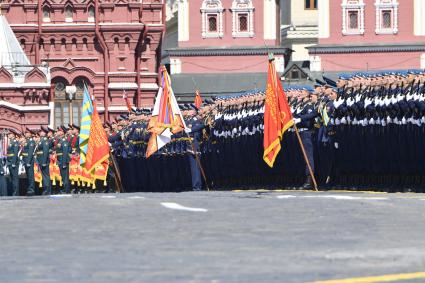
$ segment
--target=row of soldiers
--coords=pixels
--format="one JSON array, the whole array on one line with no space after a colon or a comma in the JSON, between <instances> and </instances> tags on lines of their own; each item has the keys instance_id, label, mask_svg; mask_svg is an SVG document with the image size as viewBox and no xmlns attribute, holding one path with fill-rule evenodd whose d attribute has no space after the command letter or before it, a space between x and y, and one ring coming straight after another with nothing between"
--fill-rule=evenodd
<instances>
[{"instance_id":1,"label":"row of soldiers","mask_svg":"<svg viewBox=\"0 0 425 283\"><path fill-rule=\"evenodd\" d=\"M384 188L388 190L421 190L420 186L425 180L425 165L421 162L425 140L422 138L425 130L425 74L423 70L411 70L380 73L365 73L343 74L335 81L325 78L314 86L285 87L285 92L312 171L321 187ZM123 117L112 125L113 146L123 168L132 190L151 190L156 188L160 191L185 189L190 186L190 173L186 155L199 154L209 187L213 185L221 188L291 186L308 189L312 187L312 180L301 150L294 128L289 129L282 139L282 149L273 168L269 168L262 159L263 145L263 120L265 93L256 91L230 97L226 96L207 101L198 109L190 104L180 105L186 121L196 120L202 125L196 139L183 133L174 136L172 142L155 154L154 158L145 160L144 156L149 136L146 127L149 120L149 111L132 114L128 117ZM193 141L197 144L195 153L191 145ZM142 170L134 168L147 168Z\"/></svg>"},{"instance_id":2,"label":"row of soldiers","mask_svg":"<svg viewBox=\"0 0 425 283\"><path fill-rule=\"evenodd\" d=\"M159 192L172 191L180 191L190 189L197 190L201 190L202 186L201 170L199 167L196 159L200 156L199 152L201 145L205 139L205 129L207 128L204 122L204 115L212 102L211 100L206 100L202 109L198 109L193 105L179 105L187 127L186 131L173 135L171 141L147 159L145 157L150 134L147 128L149 122L151 111L150 109L135 110L131 114L118 117L114 123L105 123L105 131L107 132L113 153L118 160L124 187L127 192L138 191L155 191Z\"/></svg>"},{"instance_id":3,"label":"row of soldiers","mask_svg":"<svg viewBox=\"0 0 425 283\"><path fill-rule=\"evenodd\" d=\"M70 177L72 170L70 164L75 163L79 163L79 126L68 125L69 127L61 126L55 130L48 127L41 127L39 130L26 128L20 135L11 129L7 135L8 144L5 156L0 157L0 196L5 196L9 195L16 196L23 195L32 196L40 193L44 195L48 195L52 194L52 186L54 193L71 193L71 187L74 193L86 188L78 186L78 182L71 186ZM20 183L20 176L26 174L26 182ZM38 181L39 186L35 185Z\"/></svg>"},{"instance_id":4,"label":"row of soldiers","mask_svg":"<svg viewBox=\"0 0 425 283\"><path fill-rule=\"evenodd\" d=\"M421 190L420 186L425 180L425 164L421 162L423 155L425 125L425 73L422 69L379 73L342 74L336 82L326 78L313 86L286 87L285 91L299 135L313 174L321 187L336 187L377 188L381 185L390 190L413 189ZM283 137L282 150L271 169L263 160L263 121L265 92L255 91L233 96L217 97L206 100L199 109L193 104L179 105L188 129L173 136L171 142L147 159L145 157L150 134L147 128L151 114L151 109L135 109L132 113L118 117L115 122L104 124L113 153L118 159L123 184L126 191L177 191L190 189L199 190L205 186L218 188L269 187L292 186L298 188L310 189L313 181L294 128L290 128ZM31 142L26 141L23 148Z\"/></svg>"}]
</instances>

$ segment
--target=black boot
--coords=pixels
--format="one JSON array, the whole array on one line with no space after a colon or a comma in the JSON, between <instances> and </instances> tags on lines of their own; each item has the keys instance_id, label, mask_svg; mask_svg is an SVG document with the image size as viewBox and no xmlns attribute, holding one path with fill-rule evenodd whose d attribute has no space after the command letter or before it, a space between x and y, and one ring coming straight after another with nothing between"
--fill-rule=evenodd
<instances>
[{"instance_id":1,"label":"black boot","mask_svg":"<svg viewBox=\"0 0 425 283\"><path fill-rule=\"evenodd\" d=\"M307 190L311 190L313 188L312 184L312 180L311 176L307 176L304 185L303 183L302 189Z\"/></svg>"}]
</instances>

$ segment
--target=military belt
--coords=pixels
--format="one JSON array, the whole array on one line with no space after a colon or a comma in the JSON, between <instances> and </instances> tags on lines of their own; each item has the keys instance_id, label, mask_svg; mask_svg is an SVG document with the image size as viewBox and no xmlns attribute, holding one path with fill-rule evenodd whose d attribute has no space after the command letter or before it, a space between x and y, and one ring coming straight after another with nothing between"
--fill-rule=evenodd
<instances>
[{"instance_id":1,"label":"military belt","mask_svg":"<svg viewBox=\"0 0 425 283\"><path fill-rule=\"evenodd\" d=\"M12 157L16 155L14 154L7 154L8 157Z\"/></svg>"},{"instance_id":2,"label":"military belt","mask_svg":"<svg viewBox=\"0 0 425 283\"><path fill-rule=\"evenodd\" d=\"M28 156L28 153L22 153L22 156Z\"/></svg>"},{"instance_id":3,"label":"military belt","mask_svg":"<svg viewBox=\"0 0 425 283\"><path fill-rule=\"evenodd\" d=\"M37 151L36 154L39 155L43 154L43 151Z\"/></svg>"},{"instance_id":4,"label":"military belt","mask_svg":"<svg viewBox=\"0 0 425 283\"><path fill-rule=\"evenodd\" d=\"M55 155L60 156L64 155L62 154L64 153L58 153Z\"/></svg>"},{"instance_id":5,"label":"military belt","mask_svg":"<svg viewBox=\"0 0 425 283\"><path fill-rule=\"evenodd\" d=\"M134 145L141 144L146 144L146 142L142 141L131 141L130 143Z\"/></svg>"}]
</instances>

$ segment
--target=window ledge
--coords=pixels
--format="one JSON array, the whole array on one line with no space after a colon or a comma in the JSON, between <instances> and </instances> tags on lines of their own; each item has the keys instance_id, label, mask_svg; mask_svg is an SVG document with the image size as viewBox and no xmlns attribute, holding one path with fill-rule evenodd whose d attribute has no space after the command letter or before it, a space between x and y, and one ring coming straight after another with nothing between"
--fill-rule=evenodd
<instances>
[{"instance_id":1,"label":"window ledge","mask_svg":"<svg viewBox=\"0 0 425 283\"><path fill-rule=\"evenodd\" d=\"M235 32L231 35L235 38L241 38L254 37L254 33L246 32L236 32L235 34Z\"/></svg>"},{"instance_id":2,"label":"window ledge","mask_svg":"<svg viewBox=\"0 0 425 283\"><path fill-rule=\"evenodd\" d=\"M381 29L379 30L375 30L375 33L378 35L386 35L397 34L398 32L398 30L390 29Z\"/></svg>"},{"instance_id":3,"label":"window ledge","mask_svg":"<svg viewBox=\"0 0 425 283\"><path fill-rule=\"evenodd\" d=\"M203 36L203 38L221 38L223 37L223 33L205 33L201 36Z\"/></svg>"},{"instance_id":4,"label":"window ledge","mask_svg":"<svg viewBox=\"0 0 425 283\"><path fill-rule=\"evenodd\" d=\"M350 31L343 31L342 34L345 35L363 35L364 33L364 31L358 30L354 30Z\"/></svg>"}]
</instances>

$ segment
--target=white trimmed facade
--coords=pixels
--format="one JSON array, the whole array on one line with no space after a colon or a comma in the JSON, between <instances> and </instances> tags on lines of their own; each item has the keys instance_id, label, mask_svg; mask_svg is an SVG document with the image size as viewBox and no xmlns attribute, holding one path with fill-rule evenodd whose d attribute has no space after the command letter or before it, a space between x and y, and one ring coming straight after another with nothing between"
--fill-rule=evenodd
<instances>
[{"instance_id":1,"label":"white trimmed facade","mask_svg":"<svg viewBox=\"0 0 425 283\"><path fill-rule=\"evenodd\" d=\"M398 34L398 0L376 0L375 4L376 10L376 28L375 30L376 34Z\"/></svg>"},{"instance_id":2,"label":"white trimmed facade","mask_svg":"<svg viewBox=\"0 0 425 283\"><path fill-rule=\"evenodd\" d=\"M343 0L343 3L341 4L342 10L342 35L360 35L364 34L365 30L364 15L365 4L363 0Z\"/></svg>"}]
</instances>

